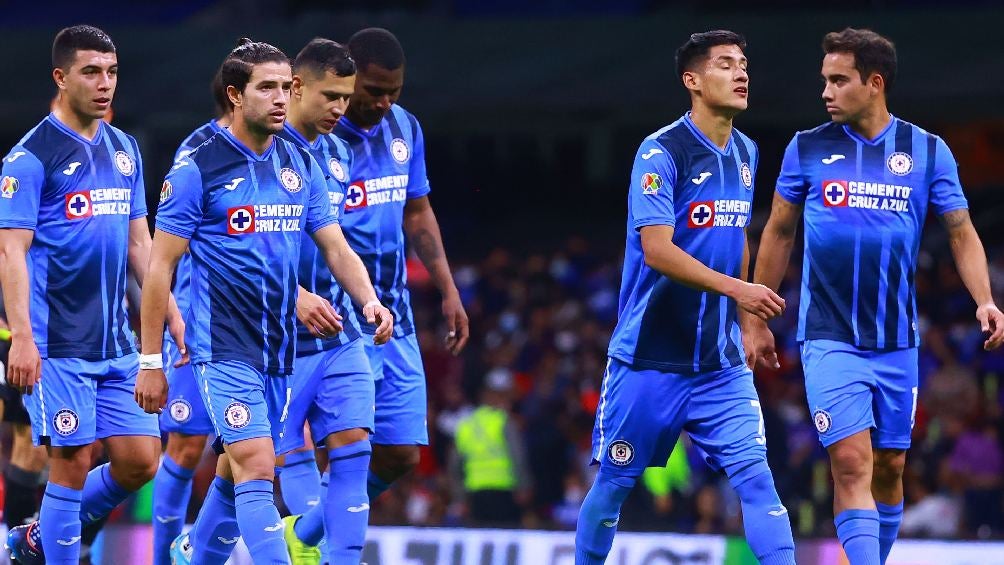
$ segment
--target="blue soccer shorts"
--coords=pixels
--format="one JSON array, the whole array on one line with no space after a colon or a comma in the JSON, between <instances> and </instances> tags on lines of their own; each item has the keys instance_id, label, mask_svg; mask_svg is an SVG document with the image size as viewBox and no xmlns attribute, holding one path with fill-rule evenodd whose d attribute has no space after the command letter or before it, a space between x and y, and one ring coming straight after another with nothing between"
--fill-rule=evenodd
<instances>
[{"instance_id":1,"label":"blue soccer shorts","mask_svg":"<svg viewBox=\"0 0 1004 565\"><path fill-rule=\"evenodd\" d=\"M197 378L192 364L187 364L177 368L173 366L181 356L176 344L171 340L165 338L163 348L164 369L168 382L169 391L166 409L160 414L160 427L164 433L180 433L186 435L214 435L215 431L212 421L205 407Z\"/></svg>"},{"instance_id":2,"label":"blue soccer shorts","mask_svg":"<svg viewBox=\"0 0 1004 565\"><path fill-rule=\"evenodd\" d=\"M763 418L751 371L744 365L717 371L681 374L633 367L617 359L609 358L601 389L601 397L594 424L592 458L606 472L623 476L639 477L646 467L664 467L681 432L685 430L713 468L731 475L753 462L766 460L766 443Z\"/></svg>"},{"instance_id":3,"label":"blue soccer shorts","mask_svg":"<svg viewBox=\"0 0 1004 565\"><path fill-rule=\"evenodd\" d=\"M374 427L374 382L364 344L364 337L333 349L296 358L291 382L292 396L279 453L284 453L304 446L303 423L309 423L312 439L318 445L323 445L324 438L333 433L358 428L372 431Z\"/></svg>"},{"instance_id":4,"label":"blue soccer shorts","mask_svg":"<svg viewBox=\"0 0 1004 565\"><path fill-rule=\"evenodd\" d=\"M196 364L195 369L202 395L217 435L224 446L244 440L269 437L272 441L274 450L278 451L291 392L287 375L266 374L241 361L214 361Z\"/></svg>"},{"instance_id":5,"label":"blue soccer shorts","mask_svg":"<svg viewBox=\"0 0 1004 565\"><path fill-rule=\"evenodd\" d=\"M133 353L117 358L101 360L87 360L76 358L42 358L41 377L32 394L22 396L32 424L33 440L36 445L46 444L57 447L86 445L96 440L117 436L135 436L140 435L160 437L157 415L145 413L135 400L135 386L139 368L138 354Z\"/></svg>"},{"instance_id":6,"label":"blue soccer shorts","mask_svg":"<svg viewBox=\"0 0 1004 565\"><path fill-rule=\"evenodd\" d=\"M864 430L873 429L872 443L875 448L896 449L909 449L916 410L918 390L918 349L876 350L861 349L847 343L831 340L807 340L800 346L809 410L822 444L827 448L837 442Z\"/></svg>"},{"instance_id":7,"label":"blue soccer shorts","mask_svg":"<svg viewBox=\"0 0 1004 565\"><path fill-rule=\"evenodd\" d=\"M364 335L366 351L375 380L375 394L376 404L375 427L371 443L386 445L428 445L426 386L425 375L416 334L412 333L407 336L391 339L388 343L378 346L373 344L372 336Z\"/></svg>"}]
</instances>

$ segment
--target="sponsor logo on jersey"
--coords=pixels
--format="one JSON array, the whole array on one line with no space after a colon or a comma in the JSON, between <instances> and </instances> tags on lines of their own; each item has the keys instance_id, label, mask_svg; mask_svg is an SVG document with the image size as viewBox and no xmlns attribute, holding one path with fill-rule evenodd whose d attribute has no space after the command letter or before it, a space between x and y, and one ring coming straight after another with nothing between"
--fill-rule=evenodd
<instances>
[{"instance_id":1,"label":"sponsor logo on jersey","mask_svg":"<svg viewBox=\"0 0 1004 565\"><path fill-rule=\"evenodd\" d=\"M345 208L347 212L366 207L406 201L409 175L392 175L371 179L355 181L347 187L345 198Z\"/></svg>"},{"instance_id":2,"label":"sponsor logo on jersey","mask_svg":"<svg viewBox=\"0 0 1004 565\"><path fill-rule=\"evenodd\" d=\"M19 187L19 182L17 178L12 176L4 176L0 181L0 197L7 198L13 198Z\"/></svg>"},{"instance_id":3,"label":"sponsor logo on jersey","mask_svg":"<svg viewBox=\"0 0 1004 565\"><path fill-rule=\"evenodd\" d=\"M613 464L620 466L624 466L630 464L633 460L635 456L635 449L630 443L624 440L616 440L609 445L608 450L608 457Z\"/></svg>"},{"instance_id":4,"label":"sponsor logo on jersey","mask_svg":"<svg viewBox=\"0 0 1004 565\"><path fill-rule=\"evenodd\" d=\"M238 235L252 233L287 232L301 232L301 219L305 206L297 204L255 204L227 208L227 234Z\"/></svg>"},{"instance_id":5,"label":"sponsor logo on jersey","mask_svg":"<svg viewBox=\"0 0 1004 565\"><path fill-rule=\"evenodd\" d=\"M255 232L255 212L253 206L229 207L227 212L228 222L227 228L229 234L233 235L251 233Z\"/></svg>"},{"instance_id":6,"label":"sponsor logo on jersey","mask_svg":"<svg viewBox=\"0 0 1004 565\"><path fill-rule=\"evenodd\" d=\"M688 210L687 224L688 228L735 227L744 229L747 225L752 206L749 201L737 199L721 199L723 200L703 201L690 203Z\"/></svg>"},{"instance_id":7,"label":"sponsor logo on jersey","mask_svg":"<svg viewBox=\"0 0 1004 565\"><path fill-rule=\"evenodd\" d=\"M104 215L129 215L131 211L131 197L132 189L124 188L102 188L85 191L79 191L66 194L65 199L65 214L67 219L75 220Z\"/></svg>"},{"instance_id":8,"label":"sponsor logo on jersey","mask_svg":"<svg viewBox=\"0 0 1004 565\"><path fill-rule=\"evenodd\" d=\"M841 207L889 211L901 213L909 212L909 199L913 189L908 186L850 180L823 180L822 185L822 195L824 207Z\"/></svg>"},{"instance_id":9,"label":"sponsor logo on jersey","mask_svg":"<svg viewBox=\"0 0 1004 565\"><path fill-rule=\"evenodd\" d=\"M129 154L123 151L117 151L114 155L113 159L116 167L121 174L125 176L132 176L136 169L135 161Z\"/></svg>"}]
</instances>

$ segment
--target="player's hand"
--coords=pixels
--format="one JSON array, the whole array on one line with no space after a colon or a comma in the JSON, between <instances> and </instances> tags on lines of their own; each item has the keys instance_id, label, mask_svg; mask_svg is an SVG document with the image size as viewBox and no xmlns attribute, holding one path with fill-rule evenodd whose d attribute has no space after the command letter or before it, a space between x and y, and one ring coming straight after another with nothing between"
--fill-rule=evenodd
<instances>
[{"instance_id":1,"label":"player's hand","mask_svg":"<svg viewBox=\"0 0 1004 565\"><path fill-rule=\"evenodd\" d=\"M387 343L391 338L393 331L394 320L393 316L387 308L377 301L372 301L363 306L363 313L368 323L377 326L374 335L374 344L379 345Z\"/></svg>"},{"instance_id":2,"label":"player's hand","mask_svg":"<svg viewBox=\"0 0 1004 565\"><path fill-rule=\"evenodd\" d=\"M160 414L167 401L168 389L168 384L164 373L162 369L141 369L137 377L134 395L137 404L147 413L151 413Z\"/></svg>"},{"instance_id":3,"label":"player's hand","mask_svg":"<svg viewBox=\"0 0 1004 565\"><path fill-rule=\"evenodd\" d=\"M334 336L343 330L342 316L336 311L331 303L318 295L301 288L297 294L296 305L297 318L304 324L313 335L321 338Z\"/></svg>"},{"instance_id":4,"label":"player's hand","mask_svg":"<svg viewBox=\"0 0 1004 565\"><path fill-rule=\"evenodd\" d=\"M757 365L774 370L779 369L780 365L775 348L775 338L766 323L758 318L753 318L741 329L742 341L746 356L746 364L753 371Z\"/></svg>"},{"instance_id":5,"label":"player's hand","mask_svg":"<svg viewBox=\"0 0 1004 565\"><path fill-rule=\"evenodd\" d=\"M464 349L469 337L469 320L459 295L460 294L455 292L444 298L442 302L442 312L446 321L448 333L445 339L445 347L452 355L457 355Z\"/></svg>"},{"instance_id":6,"label":"player's hand","mask_svg":"<svg viewBox=\"0 0 1004 565\"><path fill-rule=\"evenodd\" d=\"M979 306L976 312L976 316L980 323L982 331L989 336L984 343L984 349L988 351L994 350L1000 347L1004 341L1004 314L992 303Z\"/></svg>"},{"instance_id":7,"label":"player's hand","mask_svg":"<svg viewBox=\"0 0 1004 565\"><path fill-rule=\"evenodd\" d=\"M8 357L7 370L7 380L10 386L14 387L24 394L32 394L33 388L40 379L41 375L41 358L37 347L32 337L13 337Z\"/></svg>"},{"instance_id":8,"label":"player's hand","mask_svg":"<svg viewBox=\"0 0 1004 565\"><path fill-rule=\"evenodd\" d=\"M181 356L173 365L175 368L180 367L190 362L190 357L185 344L185 338L186 324L178 311L177 314L169 317L168 322L168 331L180 352Z\"/></svg>"},{"instance_id":9,"label":"player's hand","mask_svg":"<svg viewBox=\"0 0 1004 565\"><path fill-rule=\"evenodd\" d=\"M769 288L763 285L740 281L740 285L732 297L740 308L763 320L768 320L783 313L786 301Z\"/></svg>"}]
</instances>

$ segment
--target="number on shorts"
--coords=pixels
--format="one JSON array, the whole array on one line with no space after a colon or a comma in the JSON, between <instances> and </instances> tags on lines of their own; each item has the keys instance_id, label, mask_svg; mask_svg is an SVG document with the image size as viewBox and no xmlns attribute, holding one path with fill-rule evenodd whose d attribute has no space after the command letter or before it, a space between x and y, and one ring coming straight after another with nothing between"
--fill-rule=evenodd
<instances>
[{"instance_id":1,"label":"number on shorts","mask_svg":"<svg viewBox=\"0 0 1004 565\"><path fill-rule=\"evenodd\" d=\"M286 397L282 412L280 418L280 423L283 423L287 419L289 406L291 401L291 387L286 387Z\"/></svg>"},{"instance_id":2,"label":"number on shorts","mask_svg":"<svg viewBox=\"0 0 1004 565\"><path fill-rule=\"evenodd\" d=\"M754 438L759 445L765 445L766 441L765 434L765 423L760 401L758 400L750 400L750 404L757 409L759 422L758 423L758 437Z\"/></svg>"},{"instance_id":3,"label":"number on shorts","mask_svg":"<svg viewBox=\"0 0 1004 565\"><path fill-rule=\"evenodd\" d=\"M917 410L918 402L918 387L912 387L912 397L911 424L911 429L913 429Z\"/></svg>"}]
</instances>

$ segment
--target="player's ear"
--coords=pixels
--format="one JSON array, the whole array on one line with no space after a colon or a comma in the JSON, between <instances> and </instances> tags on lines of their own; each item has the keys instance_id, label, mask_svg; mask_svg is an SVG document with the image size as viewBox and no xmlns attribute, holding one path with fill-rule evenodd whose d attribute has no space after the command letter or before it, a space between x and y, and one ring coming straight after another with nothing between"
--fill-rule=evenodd
<instances>
[{"instance_id":1,"label":"player's ear","mask_svg":"<svg viewBox=\"0 0 1004 565\"><path fill-rule=\"evenodd\" d=\"M298 98L302 97L302 93L304 82L301 76L293 74L292 81L291 91L292 95Z\"/></svg>"},{"instance_id":2,"label":"player's ear","mask_svg":"<svg viewBox=\"0 0 1004 565\"><path fill-rule=\"evenodd\" d=\"M228 85L226 88L226 93L228 98L233 106L240 106L241 98L241 94L234 85Z\"/></svg>"},{"instance_id":3,"label":"player's ear","mask_svg":"<svg viewBox=\"0 0 1004 565\"><path fill-rule=\"evenodd\" d=\"M682 75L681 79L685 88L689 90L694 91L700 90L700 78L699 74L692 71L685 71Z\"/></svg>"},{"instance_id":4,"label":"player's ear","mask_svg":"<svg viewBox=\"0 0 1004 565\"><path fill-rule=\"evenodd\" d=\"M873 72L869 77L867 82L870 87L877 93L884 92L885 88L885 84L884 77L877 72Z\"/></svg>"},{"instance_id":5,"label":"player's ear","mask_svg":"<svg viewBox=\"0 0 1004 565\"><path fill-rule=\"evenodd\" d=\"M63 90L65 89L66 74L64 70L58 67L53 69L52 74L53 79L56 84L58 89Z\"/></svg>"}]
</instances>

